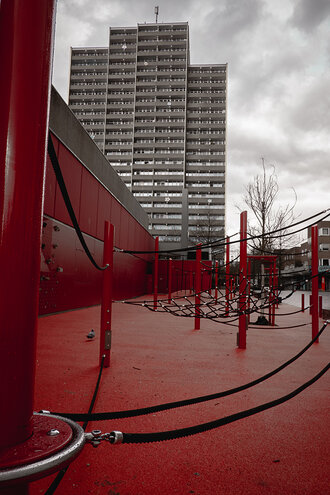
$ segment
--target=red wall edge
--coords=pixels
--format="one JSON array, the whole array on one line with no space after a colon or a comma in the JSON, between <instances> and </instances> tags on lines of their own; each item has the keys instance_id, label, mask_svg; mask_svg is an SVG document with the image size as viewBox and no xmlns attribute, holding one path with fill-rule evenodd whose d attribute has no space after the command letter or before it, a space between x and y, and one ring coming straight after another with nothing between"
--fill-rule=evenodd
<instances>
[{"instance_id":1,"label":"red wall edge","mask_svg":"<svg viewBox=\"0 0 330 495\"><path fill-rule=\"evenodd\" d=\"M82 248L67 213L49 158L47 162L44 209L44 219L41 252L39 315L41 315L100 304L101 300L102 272L93 267ZM115 246L120 249L141 250L152 250L154 246L154 239L129 212L97 180L54 135L53 140L66 185L75 213L88 245L98 264L102 265L104 220L108 220L115 225ZM119 252L114 252L114 300L131 298L146 293L148 288L147 263L152 259L151 255L143 255L135 256Z\"/></svg>"}]
</instances>

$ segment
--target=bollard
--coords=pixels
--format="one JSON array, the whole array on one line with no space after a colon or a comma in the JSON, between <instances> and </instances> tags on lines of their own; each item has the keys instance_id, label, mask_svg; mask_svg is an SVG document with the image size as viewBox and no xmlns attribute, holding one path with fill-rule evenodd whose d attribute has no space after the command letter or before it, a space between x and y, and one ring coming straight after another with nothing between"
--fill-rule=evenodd
<instances>
[{"instance_id":1,"label":"bollard","mask_svg":"<svg viewBox=\"0 0 330 495\"><path fill-rule=\"evenodd\" d=\"M301 311L304 312L305 310L305 303L304 298L305 300L305 295L303 294L301 294Z\"/></svg>"}]
</instances>

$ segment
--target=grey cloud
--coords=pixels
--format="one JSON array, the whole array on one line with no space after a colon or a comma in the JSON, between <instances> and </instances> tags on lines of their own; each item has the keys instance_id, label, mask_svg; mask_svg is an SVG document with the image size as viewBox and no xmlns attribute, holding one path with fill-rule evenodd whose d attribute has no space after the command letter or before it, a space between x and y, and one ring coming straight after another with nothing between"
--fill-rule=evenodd
<instances>
[{"instance_id":1,"label":"grey cloud","mask_svg":"<svg viewBox=\"0 0 330 495\"><path fill-rule=\"evenodd\" d=\"M311 32L314 30L328 18L330 17L330 4L329 0L299 0L296 5L291 18L290 21L297 28L307 32Z\"/></svg>"}]
</instances>

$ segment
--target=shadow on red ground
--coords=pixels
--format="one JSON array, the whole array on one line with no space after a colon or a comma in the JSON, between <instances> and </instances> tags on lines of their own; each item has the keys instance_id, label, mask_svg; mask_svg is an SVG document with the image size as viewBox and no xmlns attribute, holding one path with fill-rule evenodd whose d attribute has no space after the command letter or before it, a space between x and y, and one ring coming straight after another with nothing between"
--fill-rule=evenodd
<instances>
[{"instance_id":1,"label":"shadow on red ground","mask_svg":"<svg viewBox=\"0 0 330 495\"><path fill-rule=\"evenodd\" d=\"M55 494L134 495L198 494L251 495L261 494L318 495L329 493L329 376L325 376L298 396L277 407L212 431L181 439L151 444L117 445L102 444L96 449L86 444L82 453L71 465ZM311 339L310 315L303 313L277 317L277 326L248 329L246 350L236 349L236 328L202 319L200 331L193 331L194 319L175 317L169 314L152 312L143 307L116 303L113 312L113 334L111 366L103 371L95 412L133 409L217 392L243 384L272 370L301 350ZM35 410L44 409L65 412L87 412L99 371L98 364L99 338L89 341L85 337L91 328L99 329L100 307L95 307L39 318ZM327 364L330 345L330 326L324 332L318 344L314 344L298 361L265 382L235 395L191 406L141 417L89 423L86 432L98 427L101 431L147 432L176 429L210 421L264 403L288 393L311 378ZM31 495L44 494L54 475L29 485ZM293 308L282 303L277 313L291 313ZM295 328L282 328L301 325Z\"/></svg>"}]
</instances>

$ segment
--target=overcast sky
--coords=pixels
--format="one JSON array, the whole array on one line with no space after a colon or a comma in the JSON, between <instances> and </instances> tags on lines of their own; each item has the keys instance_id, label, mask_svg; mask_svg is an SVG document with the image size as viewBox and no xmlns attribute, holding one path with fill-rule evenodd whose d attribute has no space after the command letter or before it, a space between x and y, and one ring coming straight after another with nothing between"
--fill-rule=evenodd
<instances>
[{"instance_id":1,"label":"overcast sky","mask_svg":"<svg viewBox=\"0 0 330 495\"><path fill-rule=\"evenodd\" d=\"M226 185L227 233L231 234L239 230L239 213L235 205L244 206L243 199L245 187L262 169L262 156L267 167L275 165L280 188L279 201L282 205L294 201L293 187L297 194L296 213L305 218L330 206L330 0L58 0L56 30L53 84L67 102L68 94L71 46L108 46L108 26L134 26L138 23L155 22L154 6L159 5L159 23L189 21L191 64L228 64L227 180Z\"/></svg>"}]
</instances>

